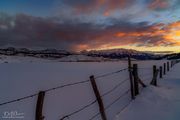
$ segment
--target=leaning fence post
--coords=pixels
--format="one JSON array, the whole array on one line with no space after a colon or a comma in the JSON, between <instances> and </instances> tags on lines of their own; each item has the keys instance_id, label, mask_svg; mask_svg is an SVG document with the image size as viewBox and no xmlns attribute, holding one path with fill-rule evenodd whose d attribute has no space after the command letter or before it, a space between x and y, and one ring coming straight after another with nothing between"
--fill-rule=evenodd
<instances>
[{"instance_id":1,"label":"leaning fence post","mask_svg":"<svg viewBox=\"0 0 180 120\"><path fill-rule=\"evenodd\" d=\"M165 76L166 72L166 63L164 63L164 72L163 72Z\"/></svg>"},{"instance_id":2,"label":"leaning fence post","mask_svg":"<svg viewBox=\"0 0 180 120\"><path fill-rule=\"evenodd\" d=\"M135 96L139 94L139 90L138 79L138 65L137 64L133 64L133 69L134 83L134 88Z\"/></svg>"},{"instance_id":3,"label":"leaning fence post","mask_svg":"<svg viewBox=\"0 0 180 120\"><path fill-rule=\"evenodd\" d=\"M167 62L167 71L169 71L169 62Z\"/></svg>"},{"instance_id":4,"label":"leaning fence post","mask_svg":"<svg viewBox=\"0 0 180 120\"><path fill-rule=\"evenodd\" d=\"M44 118L44 116L42 114L43 106L45 94L45 91L40 91L38 95L38 97L36 107L36 113L35 120L43 120Z\"/></svg>"},{"instance_id":5,"label":"leaning fence post","mask_svg":"<svg viewBox=\"0 0 180 120\"><path fill-rule=\"evenodd\" d=\"M162 78L162 66L160 66L159 70L160 68L160 73L159 77Z\"/></svg>"},{"instance_id":6,"label":"leaning fence post","mask_svg":"<svg viewBox=\"0 0 180 120\"><path fill-rule=\"evenodd\" d=\"M135 99L134 92L134 87L132 74L132 70L131 59L129 55L128 58L128 66L129 74L130 82L131 96L132 99Z\"/></svg>"},{"instance_id":7,"label":"leaning fence post","mask_svg":"<svg viewBox=\"0 0 180 120\"><path fill-rule=\"evenodd\" d=\"M93 90L95 95L98 102L99 108L99 110L101 114L102 120L107 120L105 112L104 105L102 100L97 86L96 83L94 76L90 76L90 79Z\"/></svg>"}]
</instances>

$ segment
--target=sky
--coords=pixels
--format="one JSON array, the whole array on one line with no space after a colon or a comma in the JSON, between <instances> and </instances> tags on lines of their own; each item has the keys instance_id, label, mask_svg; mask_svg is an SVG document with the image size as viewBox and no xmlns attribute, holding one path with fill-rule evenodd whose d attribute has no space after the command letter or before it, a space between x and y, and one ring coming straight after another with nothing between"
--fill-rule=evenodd
<instances>
[{"instance_id":1,"label":"sky","mask_svg":"<svg viewBox=\"0 0 180 120\"><path fill-rule=\"evenodd\" d=\"M15 46L15 47L38 48L52 48L77 51L86 50L94 50L122 48L139 50L142 51L167 51L180 52L180 13L180 0L0 0L0 47L10 47Z\"/></svg>"}]
</instances>

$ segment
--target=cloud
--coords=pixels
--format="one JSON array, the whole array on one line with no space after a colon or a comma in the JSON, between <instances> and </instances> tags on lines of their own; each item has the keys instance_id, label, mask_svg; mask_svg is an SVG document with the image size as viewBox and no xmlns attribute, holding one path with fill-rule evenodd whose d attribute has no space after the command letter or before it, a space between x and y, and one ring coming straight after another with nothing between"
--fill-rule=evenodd
<instances>
[{"instance_id":1,"label":"cloud","mask_svg":"<svg viewBox=\"0 0 180 120\"><path fill-rule=\"evenodd\" d=\"M163 11L173 9L177 9L177 6L178 8L180 4L179 0L138 0L140 1L136 0L77 0L79 1L71 0L61 0L59 4L59 12L63 11L63 6L65 6L69 8L68 11L70 10L72 13L73 14L79 15L84 14L91 14L95 13L100 15L109 16L115 13L119 12L120 14L133 7L135 5L137 10L138 9L137 7L141 7L148 10L159 11Z\"/></svg>"},{"instance_id":2,"label":"cloud","mask_svg":"<svg viewBox=\"0 0 180 120\"><path fill-rule=\"evenodd\" d=\"M179 9L178 8L180 5L180 1L178 0L146 0L146 3L148 7L150 10L159 11L163 11L175 9Z\"/></svg>"},{"instance_id":3,"label":"cloud","mask_svg":"<svg viewBox=\"0 0 180 120\"><path fill-rule=\"evenodd\" d=\"M170 8L171 5L169 0L150 0L149 5L148 4L149 9L156 10L164 10Z\"/></svg>"},{"instance_id":4,"label":"cloud","mask_svg":"<svg viewBox=\"0 0 180 120\"><path fill-rule=\"evenodd\" d=\"M71 9L71 12L74 14L84 14L97 13L97 12L102 15L108 16L112 13L111 12L117 11L116 10L128 8L133 5L136 1L137 0L77 0L79 1L71 0L61 0L60 4L58 5L60 6L59 9L63 10L63 6L65 6Z\"/></svg>"},{"instance_id":5,"label":"cloud","mask_svg":"<svg viewBox=\"0 0 180 120\"><path fill-rule=\"evenodd\" d=\"M179 30L180 21L171 24L165 25L167 24L150 24L146 22L135 23L126 21L113 19L109 19L107 25L106 23L97 25L97 24L79 21L74 22L70 20L58 20L55 18L46 18L29 16L24 14L18 14L20 15L13 16L3 15L5 16L0 15L0 46L6 46L8 45L33 48L39 47L42 48L54 48L71 50L94 49L104 48L116 46L132 45L137 46L144 46L148 47L157 46L170 46L179 45L179 43L175 37L173 36L177 34L175 31ZM7 26L5 30L3 26Z\"/></svg>"},{"instance_id":6,"label":"cloud","mask_svg":"<svg viewBox=\"0 0 180 120\"><path fill-rule=\"evenodd\" d=\"M76 20L84 22L92 22L97 23L104 22L104 20L111 18L119 19L122 20L122 19L130 21L136 21L140 22L144 21L148 21L152 23L159 22L163 22L176 21L178 18L179 0L77 0L79 1L71 0L61 0L55 4L54 9L54 16L57 16L62 19L71 20L76 21ZM172 19L172 15L174 16Z\"/></svg>"}]
</instances>

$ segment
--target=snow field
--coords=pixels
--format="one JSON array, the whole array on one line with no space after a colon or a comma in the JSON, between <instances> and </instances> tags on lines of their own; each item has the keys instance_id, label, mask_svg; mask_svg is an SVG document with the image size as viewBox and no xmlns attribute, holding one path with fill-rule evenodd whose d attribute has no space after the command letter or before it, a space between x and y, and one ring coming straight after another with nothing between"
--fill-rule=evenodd
<instances>
[{"instance_id":1,"label":"snow field","mask_svg":"<svg viewBox=\"0 0 180 120\"><path fill-rule=\"evenodd\" d=\"M96 76L115 71L125 68L127 68L127 61L113 62L65 62L49 61L47 62L43 60L42 61L38 60L37 61L33 60L30 62L21 59L20 62L14 61L9 60L8 63L1 63L0 72L1 73L0 96L1 103L39 92L40 90L44 90L61 85L80 81L89 79L89 76L92 75ZM43 113L45 120L52 120L59 119L64 116L90 103L95 100L95 96L92 89L90 82L51 91L46 93L45 97ZM104 103L105 107L110 104L125 92L129 89L128 71L124 71L119 73L115 74L102 78L96 79L97 84L101 94L105 93L110 90L122 81L127 79L127 82L124 82L121 86L117 88L111 93L104 97L103 98ZM25 114L25 120L33 120L35 115L35 109L37 97L32 98L28 99L14 103L8 104L0 107L0 114L3 114L4 111L16 111L21 112ZM116 114L120 112L123 107L131 101L130 97L130 93L129 93L123 97L106 110L107 115L108 119L112 120ZM98 112L98 107L97 103L96 103L84 110L74 115L69 118L71 120L87 120L89 119ZM146 68L152 68L152 65L156 64L157 65L164 64L162 63L166 61L137 61L132 63L138 63L139 67ZM139 74L147 74L152 73L152 69L147 70L143 70L139 69ZM151 79L148 79L146 83L150 84L149 83ZM99 119L99 116L94 119L95 120ZM146 77L145 75L141 78Z\"/></svg>"}]
</instances>

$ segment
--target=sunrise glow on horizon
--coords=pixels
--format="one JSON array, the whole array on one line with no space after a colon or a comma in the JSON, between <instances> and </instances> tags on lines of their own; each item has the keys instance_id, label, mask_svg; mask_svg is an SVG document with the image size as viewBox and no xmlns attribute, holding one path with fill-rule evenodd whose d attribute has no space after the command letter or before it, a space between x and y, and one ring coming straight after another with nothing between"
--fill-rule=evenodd
<instances>
[{"instance_id":1,"label":"sunrise glow on horizon","mask_svg":"<svg viewBox=\"0 0 180 120\"><path fill-rule=\"evenodd\" d=\"M79 1L71 0L0 0L0 47L8 46L34 48L55 48L65 50L73 50L73 51L90 50L119 49L117 48L134 49L140 51L155 51L161 52L165 51L180 52L180 0L77 0Z\"/></svg>"}]
</instances>

